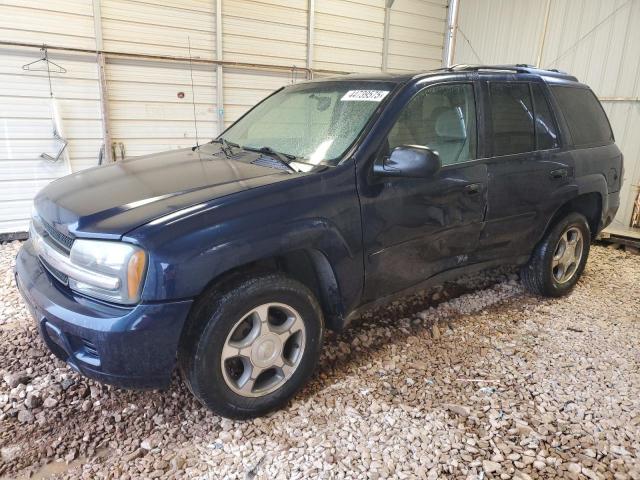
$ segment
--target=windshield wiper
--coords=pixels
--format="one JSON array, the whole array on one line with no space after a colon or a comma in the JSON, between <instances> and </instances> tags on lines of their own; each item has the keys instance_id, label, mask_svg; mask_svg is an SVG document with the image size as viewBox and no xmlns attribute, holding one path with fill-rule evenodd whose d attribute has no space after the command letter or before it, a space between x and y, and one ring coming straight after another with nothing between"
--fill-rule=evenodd
<instances>
[{"instance_id":1,"label":"windshield wiper","mask_svg":"<svg viewBox=\"0 0 640 480\"><path fill-rule=\"evenodd\" d=\"M271 148L272 147L265 146L261 148L260 149L261 152L270 155L274 155L281 159L285 159L288 161L292 161L298 159L295 155L282 152L278 152Z\"/></svg>"},{"instance_id":2,"label":"windshield wiper","mask_svg":"<svg viewBox=\"0 0 640 480\"><path fill-rule=\"evenodd\" d=\"M233 147L240 148L240 145L236 143L228 141L228 140L222 137L220 137L220 138L212 140L211 144L212 143L219 143L228 148Z\"/></svg>"},{"instance_id":3,"label":"windshield wiper","mask_svg":"<svg viewBox=\"0 0 640 480\"><path fill-rule=\"evenodd\" d=\"M225 155L228 159L233 153L231 148L243 148L239 144L229 141L222 137L217 138L219 139L215 139L208 143L219 143L221 146L221 150ZM194 149L195 151L195 146Z\"/></svg>"},{"instance_id":4,"label":"windshield wiper","mask_svg":"<svg viewBox=\"0 0 640 480\"><path fill-rule=\"evenodd\" d=\"M298 158L294 155L276 151L268 146L258 147L260 148L243 146L241 148L248 151L263 153L272 157L276 159L288 167L291 171L298 172L294 167L290 165L291 162L296 160Z\"/></svg>"},{"instance_id":5,"label":"windshield wiper","mask_svg":"<svg viewBox=\"0 0 640 480\"><path fill-rule=\"evenodd\" d=\"M301 159L295 155L281 152L274 151L272 148L267 146L258 148L256 147L251 147L241 146L239 147L245 150L263 153L274 157L286 164L295 163L312 166L313 167L328 167L333 169L334 165L323 163L312 163ZM284 159L280 157L285 157Z\"/></svg>"},{"instance_id":6,"label":"windshield wiper","mask_svg":"<svg viewBox=\"0 0 640 480\"><path fill-rule=\"evenodd\" d=\"M290 164L295 163L312 166L313 167L335 167L333 165L322 163L312 163L301 159L295 155L274 150L273 148L268 146L256 147L241 145L237 143L231 142L222 137L215 139L209 143L221 143L221 149L228 158L233 154L230 148L238 148L247 151L262 153L272 157L288 167L292 171L297 172L299 171Z\"/></svg>"}]
</instances>

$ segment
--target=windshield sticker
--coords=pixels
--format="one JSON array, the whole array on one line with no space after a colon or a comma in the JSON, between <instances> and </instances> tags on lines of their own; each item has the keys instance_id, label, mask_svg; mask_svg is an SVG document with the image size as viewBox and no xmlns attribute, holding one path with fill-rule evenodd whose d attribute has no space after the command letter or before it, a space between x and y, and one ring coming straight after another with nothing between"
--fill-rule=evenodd
<instances>
[{"instance_id":1,"label":"windshield sticker","mask_svg":"<svg viewBox=\"0 0 640 480\"><path fill-rule=\"evenodd\" d=\"M380 102L390 91L376 90L349 90L341 99L341 101L361 101Z\"/></svg>"}]
</instances>

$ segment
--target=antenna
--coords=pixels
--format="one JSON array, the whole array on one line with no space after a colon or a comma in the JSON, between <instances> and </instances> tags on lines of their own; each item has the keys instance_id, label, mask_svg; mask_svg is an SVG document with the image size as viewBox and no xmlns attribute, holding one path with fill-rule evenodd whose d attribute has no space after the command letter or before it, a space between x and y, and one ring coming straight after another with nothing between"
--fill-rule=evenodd
<instances>
[{"instance_id":1,"label":"antenna","mask_svg":"<svg viewBox=\"0 0 640 480\"><path fill-rule=\"evenodd\" d=\"M195 99L195 94L193 76L192 60L191 49L190 36L188 36L188 44L189 60L190 74L192 94L192 100L193 110L194 122L196 141L196 145L195 149L199 147L199 138L198 134L197 121Z\"/></svg>"}]
</instances>

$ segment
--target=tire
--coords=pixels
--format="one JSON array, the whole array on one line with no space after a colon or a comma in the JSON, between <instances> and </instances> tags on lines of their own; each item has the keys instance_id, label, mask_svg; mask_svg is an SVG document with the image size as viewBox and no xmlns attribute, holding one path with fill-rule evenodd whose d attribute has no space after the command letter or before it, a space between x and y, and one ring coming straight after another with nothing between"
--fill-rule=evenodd
<instances>
[{"instance_id":1,"label":"tire","mask_svg":"<svg viewBox=\"0 0 640 480\"><path fill-rule=\"evenodd\" d=\"M203 405L224 417L242 419L260 416L284 406L308 380L316 367L321 351L324 329L322 312L318 303L311 291L301 283L281 274L264 274L253 278L238 279L225 289L219 284L204 293L194 306L178 352L178 366L189 389ZM279 365L267 368L271 363Z\"/></svg>"},{"instance_id":2,"label":"tire","mask_svg":"<svg viewBox=\"0 0 640 480\"><path fill-rule=\"evenodd\" d=\"M521 279L526 288L532 293L549 297L558 297L566 295L571 291L579 279L585 267L589 252L591 234L589 224L584 216L575 212L569 214L554 224L536 247L529 261L521 270ZM580 238L573 247L572 239ZM571 261L571 248L574 252L573 257L574 261ZM579 244L581 240L581 247L578 253Z\"/></svg>"}]
</instances>

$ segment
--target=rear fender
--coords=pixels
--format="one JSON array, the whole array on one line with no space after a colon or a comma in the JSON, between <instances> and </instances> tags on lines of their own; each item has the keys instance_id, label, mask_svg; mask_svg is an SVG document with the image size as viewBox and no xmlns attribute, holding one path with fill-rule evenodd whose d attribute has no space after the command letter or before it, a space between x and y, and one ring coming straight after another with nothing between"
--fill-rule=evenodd
<instances>
[{"instance_id":1,"label":"rear fender","mask_svg":"<svg viewBox=\"0 0 640 480\"><path fill-rule=\"evenodd\" d=\"M594 236L604 223L604 212L606 212L608 207L608 202L607 183L605 177L601 174L591 174L576 178L574 184L563 193L564 200L561 204L549 218L544 229L539 233L536 244L541 240L549 229L555 224L558 219L572 211L576 211L583 213L580 208L581 198L589 198L596 196L599 200L599 211L596 216L595 222L589 222ZM572 192L571 196L567 196L568 192Z\"/></svg>"}]
</instances>

